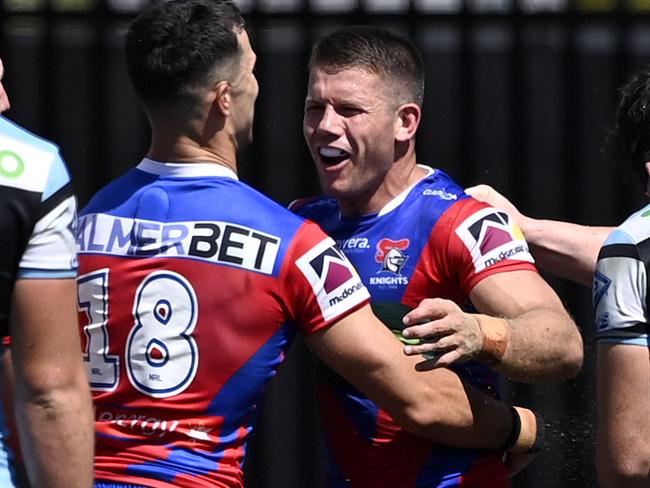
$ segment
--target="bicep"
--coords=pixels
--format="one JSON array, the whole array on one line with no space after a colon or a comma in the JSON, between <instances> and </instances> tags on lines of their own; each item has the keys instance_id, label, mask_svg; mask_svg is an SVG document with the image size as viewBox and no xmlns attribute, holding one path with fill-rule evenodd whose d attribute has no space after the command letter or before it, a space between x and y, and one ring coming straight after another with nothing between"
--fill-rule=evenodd
<instances>
[{"instance_id":1,"label":"bicep","mask_svg":"<svg viewBox=\"0 0 650 488\"><path fill-rule=\"evenodd\" d=\"M13 295L10 322L10 332L12 339L12 354L17 374L36 380L43 370L67 370L77 366L80 358L80 342L77 318L76 301L76 283L73 278L67 279L20 279L16 283ZM41 378L42 382L48 378Z\"/></svg>"},{"instance_id":2,"label":"bicep","mask_svg":"<svg viewBox=\"0 0 650 488\"><path fill-rule=\"evenodd\" d=\"M602 343L598 345L597 361L598 423L599 457L605 456L610 463L618 464L629 461L630 457L636 457L643 463L650 462L650 357L647 347L634 345Z\"/></svg>"},{"instance_id":3,"label":"bicep","mask_svg":"<svg viewBox=\"0 0 650 488\"><path fill-rule=\"evenodd\" d=\"M340 320L326 330L308 336L308 341L314 352L330 367L388 412L406 428L416 426L412 423L425 409L432 418L439 416L438 409L452 408L451 402L455 400L467 402L459 377L450 371L441 369L425 373L418 372L415 368L420 359L404 355L402 345L392 332L377 319L372 312L370 306L367 305Z\"/></svg>"},{"instance_id":4,"label":"bicep","mask_svg":"<svg viewBox=\"0 0 650 488\"><path fill-rule=\"evenodd\" d=\"M415 373L415 362L403 355L401 343L394 337L393 333L374 316L368 304L360 309L348 315L325 330L307 337L308 342L316 354L333 369L357 386L368 384L373 387L384 384L389 389L395 388L390 376Z\"/></svg>"},{"instance_id":5,"label":"bicep","mask_svg":"<svg viewBox=\"0 0 650 488\"><path fill-rule=\"evenodd\" d=\"M501 317L514 318L528 311L538 308L551 308L563 310L564 308L558 296L549 284L536 271L518 270L493 274L480 281L470 292L470 299L479 312Z\"/></svg>"}]
</instances>

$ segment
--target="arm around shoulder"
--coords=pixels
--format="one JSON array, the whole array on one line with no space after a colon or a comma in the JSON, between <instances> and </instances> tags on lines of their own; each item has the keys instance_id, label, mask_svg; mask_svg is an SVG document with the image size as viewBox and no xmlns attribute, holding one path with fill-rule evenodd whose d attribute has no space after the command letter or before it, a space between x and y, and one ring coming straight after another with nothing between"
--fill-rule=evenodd
<instances>
[{"instance_id":1,"label":"arm around shoulder","mask_svg":"<svg viewBox=\"0 0 650 488\"><path fill-rule=\"evenodd\" d=\"M454 372L443 368L425 372L416 371L415 366L420 359L406 357L403 353L401 344L393 335L372 313L368 305L344 318L324 331L308 336L307 340L316 354L332 368L353 384L384 409L405 429L441 443L457 447L492 449L501 449L512 432L513 425L511 409L507 405L463 382ZM528 417L515 442L530 443L530 432L535 430L534 414L532 418Z\"/></svg>"},{"instance_id":2,"label":"arm around shoulder","mask_svg":"<svg viewBox=\"0 0 650 488\"><path fill-rule=\"evenodd\" d=\"M613 228L601 226L587 226L559 220L536 219L523 214L504 196L488 185L479 185L467 189L466 192L478 200L483 201L510 214L522 231L540 268L558 276L591 287L598 253L603 243Z\"/></svg>"}]
</instances>

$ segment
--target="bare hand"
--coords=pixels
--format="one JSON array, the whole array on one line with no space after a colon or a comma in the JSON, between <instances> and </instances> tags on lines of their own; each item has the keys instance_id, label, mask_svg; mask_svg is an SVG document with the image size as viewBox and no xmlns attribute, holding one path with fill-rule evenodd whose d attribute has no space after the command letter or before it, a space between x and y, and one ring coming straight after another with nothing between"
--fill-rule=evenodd
<instances>
[{"instance_id":1,"label":"bare hand","mask_svg":"<svg viewBox=\"0 0 650 488\"><path fill-rule=\"evenodd\" d=\"M521 228L524 217L518 209L504 196L492 187L484 184L479 185L465 189L465 193L480 201L487 203L506 212L515 219L515 221Z\"/></svg>"},{"instance_id":2,"label":"bare hand","mask_svg":"<svg viewBox=\"0 0 650 488\"><path fill-rule=\"evenodd\" d=\"M434 356L429 360L419 364L421 368L428 368L448 366L454 362L472 359L480 353L483 345L483 336L477 320L470 314L463 312L458 305L451 301L445 299L436 298L423 300L418 306L404 317L404 322L408 327L401 332L404 337L410 339L416 338L423 341L418 345L405 345L404 352L408 355L419 355Z\"/></svg>"}]
</instances>

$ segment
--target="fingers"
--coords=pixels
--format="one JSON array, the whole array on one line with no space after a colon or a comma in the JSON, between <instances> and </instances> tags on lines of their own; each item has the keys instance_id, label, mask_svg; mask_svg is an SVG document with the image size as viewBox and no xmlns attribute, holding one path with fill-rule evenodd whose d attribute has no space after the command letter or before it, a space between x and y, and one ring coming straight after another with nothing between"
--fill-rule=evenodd
<instances>
[{"instance_id":1,"label":"fingers","mask_svg":"<svg viewBox=\"0 0 650 488\"><path fill-rule=\"evenodd\" d=\"M488 185L482 184L478 184L480 185L473 186L465 189L465 193L477 199L482 201L489 200L490 193L493 191L493 188Z\"/></svg>"},{"instance_id":2,"label":"fingers","mask_svg":"<svg viewBox=\"0 0 650 488\"><path fill-rule=\"evenodd\" d=\"M460 310L457 305L449 300L438 298L423 299L417 307L404 316L403 323L408 326L431 321L448 315L451 311Z\"/></svg>"},{"instance_id":3,"label":"fingers","mask_svg":"<svg viewBox=\"0 0 650 488\"><path fill-rule=\"evenodd\" d=\"M462 360L462 358L458 351L450 351L439 356L425 354L424 357L429 358L420 362L415 365L415 369L418 371L427 371L432 369L444 367L448 367L454 363Z\"/></svg>"},{"instance_id":4,"label":"fingers","mask_svg":"<svg viewBox=\"0 0 650 488\"><path fill-rule=\"evenodd\" d=\"M464 313L454 302L442 299L425 299L412 311L404 317L404 324L413 324L402 331L403 337L407 339L419 339L420 343L411 343L404 346L404 353L410 356L423 355L429 359L422 367L427 368L446 366L458 361L471 359L480 353L483 341L483 336L476 318Z\"/></svg>"},{"instance_id":5,"label":"fingers","mask_svg":"<svg viewBox=\"0 0 650 488\"><path fill-rule=\"evenodd\" d=\"M474 351L466 345L463 337L459 334L452 334L442 338L433 340L427 338L418 344L404 345L404 353L409 356L423 356L428 364L429 368L447 366L457 361L461 361L471 359L474 355Z\"/></svg>"},{"instance_id":6,"label":"fingers","mask_svg":"<svg viewBox=\"0 0 650 488\"><path fill-rule=\"evenodd\" d=\"M404 351L406 355L421 355L438 357L446 352L458 349L458 344L451 335L443 338L427 338L418 344L409 344L404 347Z\"/></svg>"}]
</instances>

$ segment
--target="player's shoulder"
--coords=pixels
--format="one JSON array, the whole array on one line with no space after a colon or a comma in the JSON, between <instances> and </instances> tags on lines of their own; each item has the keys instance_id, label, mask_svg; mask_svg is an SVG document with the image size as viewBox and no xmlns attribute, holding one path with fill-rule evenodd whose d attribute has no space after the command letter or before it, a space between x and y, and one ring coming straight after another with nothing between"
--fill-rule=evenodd
<instances>
[{"instance_id":1,"label":"player's shoulder","mask_svg":"<svg viewBox=\"0 0 650 488\"><path fill-rule=\"evenodd\" d=\"M31 192L45 193L49 196L57 191L71 180L66 166L60 155L59 147L54 143L35 134L4 117L0 117L0 185L19 189Z\"/></svg>"},{"instance_id":2,"label":"player's shoulder","mask_svg":"<svg viewBox=\"0 0 650 488\"><path fill-rule=\"evenodd\" d=\"M59 146L53 142L34 133L5 117L0 116L0 134L3 138L3 145L6 145L5 148L11 149L13 144L20 145L28 145L45 153L59 153Z\"/></svg>"},{"instance_id":3,"label":"player's shoulder","mask_svg":"<svg viewBox=\"0 0 650 488\"><path fill-rule=\"evenodd\" d=\"M293 201L288 205L288 209L292 212L302 217L312 220L320 220L325 216L330 215L334 213L338 214L339 210L338 202L333 198L323 195L313 196L300 198Z\"/></svg>"},{"instance_id":4,"label":"player's shoulder","mask_svg":"<svg viewBox=\"0 0 650 488\"><path fill-rule=\"evenodd\" d=\"M605 243L629 240L635 243L640 243L650 238L650 204L631 215L611 233Z\"/></svg>"},{"instance_id":5,"label":"player's shoulder","mask_svg":"<svg viewBox=\"0 0 650 488\"><path fill-rule=\"evenodd\" d=\"M628 257L642 260L650 264L650 205L647 206L629 216L626 220L613 230L608 236L604 242L599 253L599 260L614 257Z\"/></svg>"},{"instance_id":6,"label":"player's shoulder","mask_svg":"<svg viewBox=\"0 0 650 488\"><path fill-rule=\"evenodd\" d=\"M468 198L462 187L451 178L448 174L441 170L422 165L418 166L429 173L414 186L410 193L410 198L428 207L432 205L448 206L452 205L456 202L464 200Z\"/></svg>"}]
</instances>

